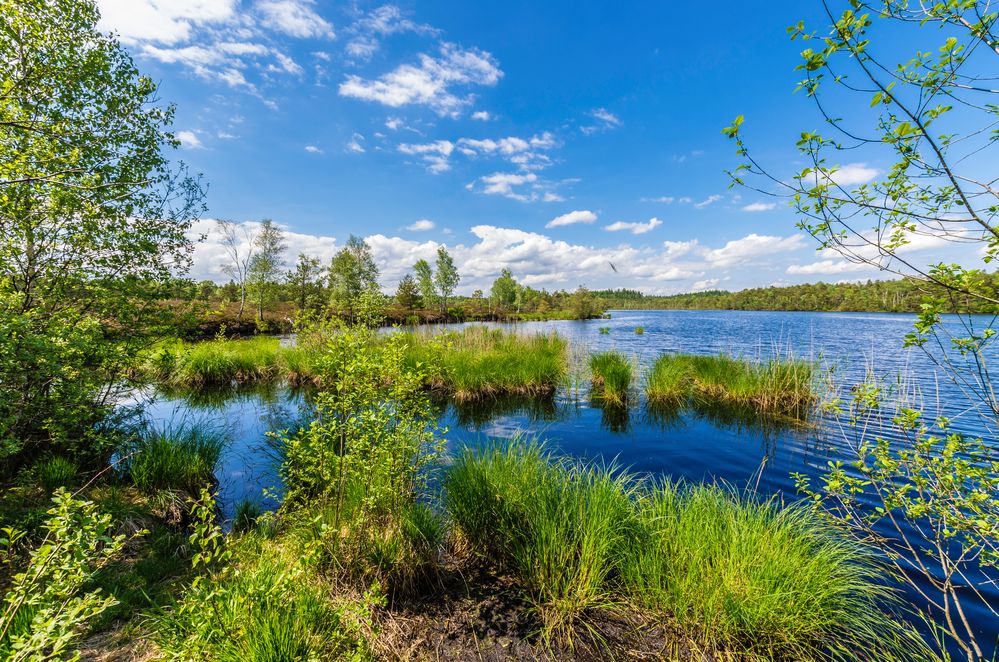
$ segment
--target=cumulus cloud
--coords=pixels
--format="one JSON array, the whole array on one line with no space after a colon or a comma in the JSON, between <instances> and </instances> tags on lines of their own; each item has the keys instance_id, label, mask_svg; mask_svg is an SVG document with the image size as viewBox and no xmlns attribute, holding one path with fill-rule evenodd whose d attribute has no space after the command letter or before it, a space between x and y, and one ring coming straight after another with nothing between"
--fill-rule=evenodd
<instances>
[{"instance_id":1,"label":"cumulus cloud","mask_svg":"<svg viewBox=\"0 0 999 662\"><path fill-rule=\"evenodd\" d=\"M412 231L426 231L433 230L436 226L432 220L426 219L420 219L407 226L406 229Z\"/></svg>"},{"instance_id":2,"label":"cumulus cloud","mask_svg":"<svg viewBox=\"0 0 999 662\"><path fill-rule=\"evenodd\" d=\"M635 235L644 234L651 231L663 223L658 218L651 218L647 223L618 221L609 225L605 226L605 230L613 232L622 231L629 231Z\"/></svg>"},{"instance_id":3,"label":"cumulus cloud","mask_svg":"<svg viewBox=\"0 0 999 662\"><path fill-rule=\"evenodd\" d=\"M776 208L776 203L756 202L745 205L741 209L743 212L763 212L772 210Z\"/></svg>"},{"instance_id":4,"label":"cumulus cloud","mask_svg":"<svg viewBox=\"0 0 999 662\"><path fill-rule=\"evenodd\" d=\"M212 219L203 219L194 223L187 233L189 238L196 243L194 248L192 268L188 276L196 280L208 279L224 283L230 279L224 272L228 259L216 221ZM335 237L297 233L284 226L279 226L283 230L287 248L282 258L284 264L289 265L300 252L320 258L323 263L329 263L337 249ZM250 247L250 242L261 223L250 221L242 224L249 230L249 237L245 237L240 250L246 252ZM205 241L198 241L204 235Z\"/></svg>"},{"instance_id":5,"label":"cumulus cloud","mask_svg":"<svg viewBox=\"0 0 999 662\"><path fill-rule=\"evenodd\" d=\"M418 156L427 164L427 169L435 175L450 169L449 159L454 149L454 144L447 140L439 140L434 142L423 144L402 144L398 145L398 151L404 154Z\"/></svg>"},{"instance_id":6,"label":"cumulus cloud","mask_svg":"<svg viewBox=\"0 0 999 662\"><path fill-rule=\"evenodd\" d=\"M871 269L871 265L850 262L842 258L836 260L832 259L822 260L803 265L790 265L787 269L787 274L802 275L831 274L837 274L853 272Z\"/></svg>"},{"instance_id":7,"label":"cumulus cloud","mask_svg":"<svg viewBox=\"0 0 999 662\"><path fill-rule=\"evenodd\" d=\"M458 139L457 144L460 152L468 157L491 156L498 156L525 170L540 170L550 165L552 159L545 153L557 146L557 142L552 132L544 132L527 138L512 136L496 139L488 138L482 139L462 138Z\"/></svg>"},{"instance_id":8,"label":"cumulus cloud","mask_svg":"<svg viewBox=\"0 0 999 662\"><path fill-rule=\"evenodd\" d=\"M641 202L646 202L668 204L672 204L676 199L672 196L660 196L658 197L649 197L641 198Z\"/></svg>"},{"instance_id":9,"label":"cumulus cloud","mask_svg":"<svg viewBox=\"0 0 999 662\"><path fill-rule=\"evenodd\" d=\"M308 153L317 154L322 154L323 150L317 146L309 144L304 147L304 151Z\"/></svg>"},{"instance_id":10,"label":"cumulus cloud","mask_svg":"<svg viewBox=\"0 0 999 662\"><path fill-rule=\"evenodd\" d=\"M494 86L503 75L495 58L489 53L475 48L465 49L451 43L442 43L437 58L421 53L418 65L404 64L376 79L366 79L356 75L350 75L339 85L339 95L374 102L395 108L407 105L425 105L441 115L457 116L460 109L471 103L472 98L469 94L461 95L453 88L472 86Z\"/></svg>"},{"instance_id":11,"label":"cumulus cloud","mask_svg":"<svg viewBox=\"0 0 999 662\"><path fill-rule=\"evenodd\" d=\"M182 148L187 149L199 149L204 147L200 139L195 132L188 130L185 130L177 132L176 137L179 141Z\"/></svg>"},{"instance_id":12,"label":"cumulus cloud","mask_svg":"<svg viewBox=\"0 0 999 662\"><path fill-rule=\"evenodd\" d=\"M101 14L99 29L107 31L116 31L124 43L131 45L147 41L170 44L188 40L198 27L225 23L235 18L238 0L179 0L172 2L158 2L154 0L99 0L98 4Z\"/></svg>"},{"instance_id":13,"label":"cumulus cloud","mask_svg":"<svg viewBox=\"0 0 999 662\"><path fill-rule=\"evenodd\" d=\"M551 228L581 223L589 224L597 221L597 214L588 210L579 210L566 213L556 217L546 224L545 228Z\"/></svg>"},{"instance_id":14,"label":"cumulus cloud","mask_svg":"<svg viewBox=\"0 0 999 662\"><path fill-rule=\"evenodd\" d=\"M258 0L257 7L262 15L262 23L266 26L293 37L302 38L335 38L333 26L313 9L314 0Z\"/></svg>"},{"instance_id":15,"label":"cumulus cloud","mask_svg":"<svg viewBox=\"0 0 999 662\"><path fill-rule=\"evenodd\" d=\"M476 111L471 114L471 119L479 121L488 121L492 118L491 114L487 111Z\"/></svg>"},{"instance_id":16,"label":"cumulus cloud","mask_svg":"<svg viewBox=\"0 0 999 662\"><path fill-rule=\"evenodd\" d=\"M712 267L729 267L741 264L751 263L759 258L799 249L806 245L804 237L798 234L785 237L760 235L753 233L741 239L729 241L721 248L706 251L703 257Z\"/></svg>"},{"instance_id":17,"label":"cumulus cloud","mask_svg":"<svg viewBox=\"0 0 999 662\"><path fill-rule=\"evenodd\" d=\"M695 281L691 286L691 290L696 291L705 290L713 288L719 284L721 280L717 278L711 278Z\"/></svg>"}]
</instances>

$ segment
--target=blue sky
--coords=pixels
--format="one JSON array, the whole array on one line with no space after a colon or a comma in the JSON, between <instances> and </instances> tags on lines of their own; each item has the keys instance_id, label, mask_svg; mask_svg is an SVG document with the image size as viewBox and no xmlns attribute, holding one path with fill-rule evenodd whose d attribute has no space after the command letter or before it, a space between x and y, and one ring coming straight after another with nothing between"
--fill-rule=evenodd
<instances>
[{"instance_id":1,"label":"blue sky","mask_svg":"<svg viewBox=\"0 0 999 662\"><path fill-rule=\"evenodd\" d=\"M388 291L419 257L430 257L442 242L452 251L463 277L461 292L486 287L505 266L522 282L546 288L629 287L658 293L864 278L878 274L815 252L815 242L795 229L793 211L746 190L730 189L724 170L739 163L721 129L742 113L757 156L787 176L801 167L793 144L801 130L820 128L812 105L794 90L799 43L790 42L784 30L794 21L818 19L819 3L509 2L334 3L305 0L99 0L105 29L116 31L143 71L159 81L161 98L177 104L175 129L183 145L178 155L209 182L209 216L249 223L271 217L288 231L289 261L301 250L328 259L351 233L365 237L373 248ZM193 276L221 279L221 253L210 219L195 228L210 235L197 249ZM889 164L860 160L844 164L844 174L860 183L876 176Z\"/></svg>"}]
</instances>

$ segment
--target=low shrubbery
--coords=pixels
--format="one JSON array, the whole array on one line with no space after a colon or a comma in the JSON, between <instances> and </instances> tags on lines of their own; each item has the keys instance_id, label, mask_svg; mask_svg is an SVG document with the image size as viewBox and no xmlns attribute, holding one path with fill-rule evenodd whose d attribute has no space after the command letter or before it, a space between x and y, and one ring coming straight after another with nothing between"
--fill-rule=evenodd
<instances>
[{"instance_id":1,"label":"low shrubbery","mask_svg":"<svg viewBox=\"0 0 999 662\"><path fill-rule=\"evenodd\" d=\"M673 406L693 398L708 404L718 403L749 408L761 413L798 418L805 418L816 399L813 387L815 366L811 363L792 359L775 358L765 361L752 361L723 355L709 356L670 354L659 357L647 375L646 393L650 404Z\"/></svg>"},{"instance_id":2,"label":"low shrubbery","mask_svg":"<svg viewBox=\"0 0 999 662\"><path fill-rule=\"evenodd\" d=\"M632 603L674 625L695 647L766 659L824 659L877 648L886 660L896 653L904 659L915 640L883 610L893 597L880 578L884 569L869 550L843 537L808 510L755 499L718 487L646 482L612 468L554 459L537 445L514 442L506 446L461 452L445 481L446 504L457 531L472 550L485 559L510 569L524 582L547 635L565 637L609 607Z\"/></svg>"}]
</instances>

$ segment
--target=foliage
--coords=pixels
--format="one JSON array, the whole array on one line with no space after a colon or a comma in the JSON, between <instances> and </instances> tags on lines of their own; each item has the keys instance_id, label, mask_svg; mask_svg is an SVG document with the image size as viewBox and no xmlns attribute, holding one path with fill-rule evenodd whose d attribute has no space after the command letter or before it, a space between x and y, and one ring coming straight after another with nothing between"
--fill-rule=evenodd
<instances>
[{"instance_id":1,"label":"foliage","mask_svg":"<svg viewBox=\"0 0 999 662\"><path fill-rule=\"evenodd\" d=\"M413 268L416 275L416 281L425 306L430 306L434 304L438 298L437 285L433 276L433 269L429 263L424 259L420 259L414 264Z\"/></svg>"},{"instance_id":2,"label":"foliage","mask_svg":"<svg viewBox=\"0 0 999 662\"><path fill-rule=\"evenodd\" d=\"M949 296L944 289L918 280L902 278L897 280L869 281L858 283L820 283L745 289L737 292L709 291L663 296L646 295L635 290L602 290L594 292L601 309L651 310L710 310L910 312L920 312L927 296L933 296L941 301L941 313L988 313L991 309L990 305L972 297ZM982 287L983 291L999 292L999 274L993 274Z\"/></svg>"},{"instance_id":3,"label":"foliage","mask_svg":"<svg viewBox=\"0 0 999 662\"><path fill-rule=\"evenodd\" d=\"M841 432L857 459L848 465L835 461L821 478L821 487L814 487L807 476L795 474L796 486L832 521L847 524L867 539L875 542L916 594L928 605L937 627L970 656L981 657L975 626L968 614L968 603L995 616L999 614L985 592L994 586L994 573L999 563L999 461L994 450L980 439L970 439L952 429L944 417L929 425L918 411L900 404L885 412L892 391L871 379L855 387L844 411L838 401L829 405L841 423Z\"/></svg>"},{"instance_id":4,"label":"foliage","mask_svg":"<svg viewBox=\"0 0 999 662\"><path fill-rule=\"evenodd\" d=\"M399 282L395 296L396 302L399 306L406 310L413 310L420 306L422 299L419 289L412 275L406 274Z\"/></svg>"},{"instance_id":5,"label":"foliage","mask_svg":"<svg viewBox=\"0 0 999 662\"><path fill-rule=\"evenodd\" d=\"M0 616L0 656L10 661L25 660L78 659L80 654L72 649L85 624L115 604L115 599L84 588L95 573L118 555L126 541L125 535L114 535L115 526L110 515L100 513L93 502L76 500L65 489L59 489L53 496L53 506L48 512L49 518L44 525L45 537L39 546L32 551L25 570L14 575L3 600L3 612ZM8 547L14 537L7 535L0 543ZM4 554L5 562L10 562L11 555Z\"/></svg>"},{"instance_id":6,"label":"foliage","mask_svg":"<svg viewBox=\"0 0 999 662\"><path fill-rule=\"evenodd\" d=\"M300 253L297 259L295 268L286 274L285 279L291 290L291 295L298 307L299 311L316 309L322 305L322 285L321 281L322 269L319 257L310 256L304 253Z\"/></svg>"},{"instance_id":7,"label":"foliage","mask_svg":"<svg viewBox=\"0 0 999 662\"><path fill-rule=\"evenodd\" d=\"M51 456L40 459L32 468L34 476L39 486L48 493L54 492L61 487L69 487L79 479L79 468L73 461L61 456Z\"/></svg>"},{"instance_id":8,"label":"foliage","mask_svg":"<svg viewBox=\"0 0 999 662\"><path fill-rule=\"evenodd\" d=\"M788 28L792 38L808 46L801 52L799 89L814 101L828 132L804 131L796 146L807 166L793 177L770 172L753 157L743 136L741 115L723 132L735 141L742 162L732 173L733 182L788 199L802 219L798 225L817 239L821 248L863 267L889 271L930 285L906 345L920 348L971 401L986 427L999 421L999 407L987 358L997 335L993 327L999 307L994 275L984 270L999 254L999 231L993 175L983 170L978 155L993 149L999 135L995 128L998 113L990 72L996 65L999 16L989 2L974 0L928 3L885 0L851 2L839 12L825 4L825 34L812 31L801 22ZM990 508L994 487L968 467L993 467L994 458L986 445L967 441L949 431L946 422L925 426L916 412L901 410L894 422L900 434L852 444L861 484L844 480L850 475L834 464L825 478L825 487L810 493L839 505L828 511L865 534L872 524L850 501L854 489L872 490L884 511L866 516L900 534L916 573L927 577L935 593L927 598L936 629L970 660L985 658L973 628L964 621L951 584L954 575L965 583L964 564L988 560L980 552L996 545L995 529L976 524L975 507ZM892 164L859 185L836 161L844 157ZM930 262L911 257L909 250L921 244L961 249L961 263ZM892 61L877 36L896 31L917 48L911 58ZM943 325L943 310L980 310L993 316L982 324L967 314L954 326ZM859 393L863 407L880 395L869 383ZM983 490L969 503L968 484ZM846 103L850 112L840 113L837 104ZM944 525L942 533L925 527Z\"/></svg>"},{"instance_id":9,"label":"foliage","mask_svg":"<svg viewBox=\"0 0 999 662\"><path fill-rule=\"evenodd\" d=\"M3 456L33 455L50 448L64 452L88 446L88 431L119 390L118 373L133 357L138 345L170 312L157 304L163 286L189 263L191 242L186 233L202 208L203 191L197 181L169 168L166 152L178 144L169 131L174 109L157 106L156 85L140 74L117 41L97 28L98 11L90 0L2 0L0 8L5 27L0 33L0 214L0 436ZM125 328L131 331L113 346L103 336ZM100 448L80 460L98 461L104 449Z\"/></svg>"},{"instance_id":10,"label":"foliage","mask_svg":"<svg viewBox=\"0 0 999 662\"><path fill-rule=\"evenodd\" d=\"M434 275L434 281L437 291L441 298L441 304L442 310L446 312L448 309L448 302L456 287L460 281L460 277L455 266L452 258L447 251L445 246L440 246L437 251L436 268Z\"/></svg>"},{"instance_id":11,"label":"foliage","mask_svg":"<svg viewBox=\"0 0 999 662\"><path fill-rule=\"evenodd\" d=\"M372 596L360 604L333 604L315 570L313 552L296 544L295 537L287 536L269 540L256 533L237 538L224 536L216 523L213 496L205 491L192 510L196 521L189 541L196 551L192 558L192 564L197 575L178 603L155 616L155 637L166 659L190 660L209 659L250 662L269 662L274 660L367 659L364 631L377 598Z\"/></svg>"},{"instance_id":12,"label":"foliage","mask_svg":"<svg viewBox=\"0 0 999 662\"><path fill-rule=\"evenodd\" d=\"M570 302L572 314L575 319L583 320L593 318L600 312L595 299L590 291L584 287L580 286L573 294Z\"/></svg>"},{"instance_id":13,"label":"foliage","mask_svg":"<svg viewBox=\"0 0 999 662\"><path fill-rule=\"evenodd\" d=\"M329 286L331 303L336 310L347 311L350 320L354 319L355 302L363 293L378 292L378 269L368 245L362 238L351 235L343 248L333 257L329 270Z\"/></svg>"},{"instance_id":14,"label":"foliage","mask_svg":"<svg viewBox=\"0 0 999 662\"><path fill-rule=\"evenodd\" d=\"M514 278L510 270L504 268L493 283L490 290L490 300L500 309L507 309L513 307L516 302L520 287Z\"/></svg>"},{"instance_id":15,"label":"foliage","mask_svg":"<svg viewBox=\"0 0 999 662\"><path fill-rule=\"evenodd\" d=\"M315 420L297 433L281 438L284 457L281 472L286 490L284 509L306 504L318 514L314 522L326 562L340 575L381 581L392 593L410 589L427 572L435 571L435 552L440 536L432 515L417 503L445 443L438 435L435 412L424 389L429 365L406 362L406 338L400 333L375 341L374 332L362 326L345 327L332 324L319 334L324 340L316 363L322 387L314 399Z\"/></svg>"},{"instance_id":16,"label":"foliage","mask_svg":"<svg viewBox=\"0 0 999 662\"><path fill-rule=\"evenodd\" d=\"M255 251L248 265L248 280L256 292L258 304L258 319L262 319L265 302L273 296L273 290L279 282L283 264L283 255L287 248L284 238L284 233L272 220L267 219L262 222L254 240Z\"/></svg>"}]
</instances>

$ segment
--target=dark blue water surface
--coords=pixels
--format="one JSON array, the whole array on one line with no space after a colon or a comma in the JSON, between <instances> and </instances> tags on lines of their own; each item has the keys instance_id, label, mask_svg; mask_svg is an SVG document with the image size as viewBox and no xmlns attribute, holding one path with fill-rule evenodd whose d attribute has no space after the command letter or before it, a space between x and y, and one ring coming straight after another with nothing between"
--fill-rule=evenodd
<instances>
[{"instance_id":1,"label":"dark blue water surface","mask_svg":"<svg viewBox=\"0 0 999 662\"><path fill-rule=\"evenodd\" d=\"M627 412L605 411L590 401L583 382L546 402L509 400L476 407L445 406L442 418L450 448L523 434L541 437L555 450L583 458L614 461L635 471L696 481L718 481L796 499L792 472L816 475L826 469L828 460L851 459L846 442L825 417L817 417L815 426L803 428L706 411L685 411L664 416L648 411L638 389ZM569 340L575 366L583 366L589 353L613 348L635 358L641 372L662 352L713 354L722 352L751 358L786 355L817 361L830 373L832 386L845 395L870 372L894 383L903 376L901 392L921 406L927 418L946 415L955 429L996 444L995 418L964 385L953 383L920 349L902 349L916 316L899 314L718 311L617 311L607 320L534 322L511 325L490 324L524 333L557 333ZM303 415L303 395L282 386L216 398L154 394L147 411L153 420L205 419L223 427L230 440L218 471L223 508L228 514L243 498L269 503L261 494L266 488L278 488L276 457L266 432L293 426ZM972 608L972 618L983 625L986 640L996 640L995 624L981 608ZM945 318L945 327L962 336L968 318ZM969 318L979 332L993 320L985 316Z\"/></svg>"}]
</instances>

